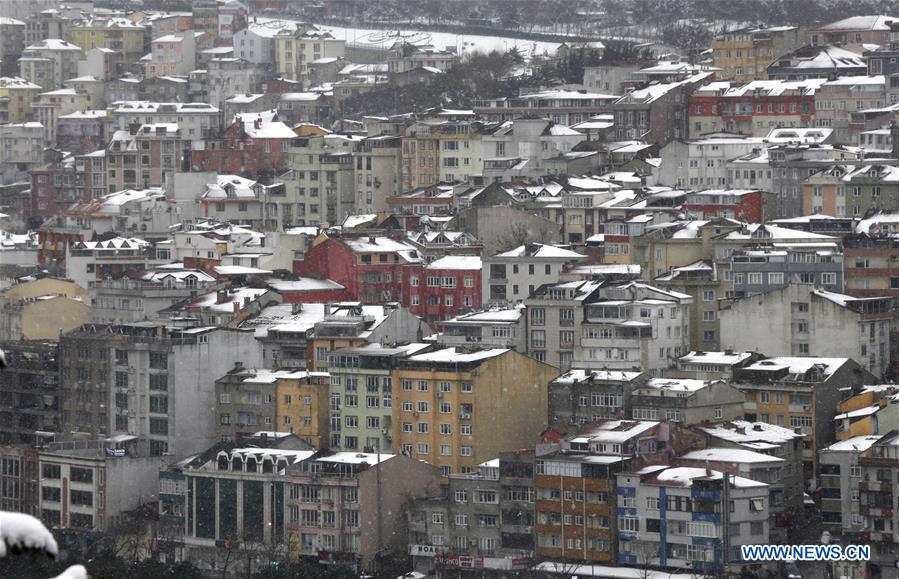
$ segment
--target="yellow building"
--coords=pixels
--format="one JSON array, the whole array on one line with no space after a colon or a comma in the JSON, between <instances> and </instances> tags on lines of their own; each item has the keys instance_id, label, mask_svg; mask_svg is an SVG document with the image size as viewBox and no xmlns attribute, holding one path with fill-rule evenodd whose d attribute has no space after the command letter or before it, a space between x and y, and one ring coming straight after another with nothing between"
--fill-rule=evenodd
<instances>
[{"instance_id":1,"label":"yellow building","mask_svg":"<svg viewBox=\"0 0 899 579\"><path fill-rule=\"evenodd\" d=\"M393 451L440 466L443 475L473 472L478 464L497 457L500 452L532 447L547 424L547 384L559 375L558 369L515 351L506 349L489 349L466 352L453 347L411 356L400 361L393 373Z\"/></svg>"},{"instance_id":2,"label":"yellow building","mask_svg":"<svg viewBox=\"0 0 899 579\"><path fill-rule=\"evenodd\" d=\"M22 78L16 77L0 77L0 124L18 124L34 120L34 113L32 109L32 103L44 89L38 85Z\"/></svg>"},{"instance_id":3,"label":"yellow building","mask_svg":"<svg viewBox=\"0 0 899 579\"><path fill-rule=\"evenodd\" d=\"M721 70L716 75L718 79L727 79L742 83L757 80L767 79L767 67L778 58L793 51L804 44L804 33L800 28L787 26L764 28L746 28L725 33L714 40L711 46L713 51L713 65Z\"/></svg>"},{"instance_id":4,"label":"yellow building","mask_svg":"<svg viewBox=\"0 0 899 579\"><path fill-rule=\"evenodd\" d=\"M86 51L94 48L101 47L112 49L121 53L125 62L137 62L145 53L145 35L147 31L144 26L138 24L127 18L109 17L111 18L96 18L71 28L71 42Z\"/></svg>"},{"instance_id":5,"label":"yellow building","mask_svg":"<svg viewBox=\"0 0 899 579\"><path fill-rule=\"evenodd\" d=\"M409 129L406 136L402 140L402 191L410 191L418 188L431 186L439 182L440 168L440 135L433 127L425 123L418 123Z\"/></svg>"},{"instance_id":6,"label":"yellow building","mask_svg":"<svg viewBox=\"0 0 899 579\"><path fill-rule=\"evenodd\" d=\"M298 123L293 129L298 137L310 137L314 136L321 137L326 136L332 132L319 125L312 123Z\"/></svg>"},{"instance_id":7,"label":"yellow building","mask_svg":"<svg viewBox=\"0 0 899 579\"><path fill-rule=\"evenodd\" d=\"M280 31L274 36L275 56L275 67L278 75L287 79L300 81L306 89L309 81L309 64L322 58L341 58L345 56L345 41L313 27L298 25L297 29L292 31L285 29Z\"/></svg>"},{"instance_id":8,"label":"yellow building","mask_svg":"<svg viewBox=\"0 0 899 579\"><path fill-rule=\"evenodd\" d=\"M276 385L276 416L274 421L281 429L289 431L308 442L317 449L327 448L329 444L329 393L330 375L326 372L297 372L285 375L279 375Z\"/></svg>"},{"instance_id":9,"label":"yellow building","mask_svg":"<svg viewBox=\"0 0 899 579\"><path fill-rule=\"evenodd\" d=\"M60 334L78 327L90 321L91 316L90 297L89 292L71 281L48 277L33 281L17 284L0 293L0 333L5 339L14 340L58 339Z\"/></svg>"},{"instance_id":10,"label":"yellow building","mask_svg":"<svg viewBox=\"0 0 899 579\"><path fill-rule=\"evenodd\" d=\"M870 385L863 388L838 404L836 408L837 415L835 421L836 439L840 441L859 436L885 434L890 431L899 419L899 406L895 402L899 393L899 386L893 385Z\"/></svg>"}]
</instances>

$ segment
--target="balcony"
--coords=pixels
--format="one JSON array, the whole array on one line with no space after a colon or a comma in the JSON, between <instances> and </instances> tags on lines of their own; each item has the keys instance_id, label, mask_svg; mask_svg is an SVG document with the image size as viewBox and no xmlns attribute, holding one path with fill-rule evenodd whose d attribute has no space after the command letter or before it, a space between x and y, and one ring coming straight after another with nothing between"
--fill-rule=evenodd
<instances>
[{"instance_id":1,"label":"balcony","mask_svg":"<svg viewBox=\"0 0 899 579\"><path fill-rule=\"evenodd\" d=\"M859 481L859 491L864 492L885 492L883 493L891 492L891 485L889 482L877 481Z\"/></svg>"}]
</instances>

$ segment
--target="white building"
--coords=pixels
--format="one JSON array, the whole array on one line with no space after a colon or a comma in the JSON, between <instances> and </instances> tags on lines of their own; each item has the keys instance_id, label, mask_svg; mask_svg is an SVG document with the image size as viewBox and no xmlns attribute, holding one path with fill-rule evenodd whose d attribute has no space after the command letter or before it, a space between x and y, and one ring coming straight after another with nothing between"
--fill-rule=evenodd
<instances>
[{"instance_id":1,"label":"white building","mask_svg":"<svg viewBox=\"0 0 899 579\"><path fill-rule=\"evenodd\" d=\"M79 46L58 38L49 38L27 47L19 60L19 66L20 76L28 81L41 86L44 90L53 90L62 87L64 81L78 76L78 62L83 56L83 51Z\"/></svg>"},{"instance_id":2,"label":"white building","mask_svg":"<svg viewBox=\"0 0 899 579\"><path fill-rule=\"evenodd\" d=\"M674 291L657 288L643 283L632 282L624 285L601 288L599 299L584 304L583 319L580 336L575 336L574 363L580 367L599 367L625 370L635 368L654 370L668 368L678 357L690 350L689 306L694 302L691 296ZM534 312L529 312L531 348L534 340Z\"/></svg>"},{"instance_id":3,"label":"white building","mask_svg":"<svg viewBox=\"0 0 899 579\"><path fill-rule=\"evenodd\" d=\"M483 258L482 293L482 303L513 303L522 301L542 285L557 283L564 268L569 264L582 262L588 257L566 248L536 243L530 243L488 258Z\"/></svg>"},{"instance_id":4,"label":"white building","mask_svg":"<svg viewBox=\"0 0 899 579\"><path fill-rule=\"evenodd\" d=\"M200 139L208 135L209 131L220 126L220 109L207 103L192 102L188 103L162 103L146 101L123 101L114 104L112 112L114 128L120 130L127 130L131 124L141 125L145 124L176 123L185 138Z\"/></svg>"},{"instance_id":5,"label":"white building","mask_svg":"<svg viewBox=\"0 0 899 579\"><path fill-rule=\"evenodd\" d=\"M274 38L281 30L293 31L293 24L279 21L268 21L263 23L255 22L249 23L248 27L235 33L233 39L234 56L257 65L263 65L273 69L276 61L275 43Z\"/></svg>"},{"instance_id":6,"label":"white building","mask_svg":"<svg viewBox=\"0 0 899 579\"><path fill-rule=\"evenodd\" d=\"M741 563L740 544L769 544L769 508L768 484L706 468L653 465L636 472L617 474L618 507L621 512L617 518L618 540L618 562L632 565L689 568L695 572L712 573L739 569Z\"/></svg>"},{"instance_id":7,"label":"white building","mask_svg":"<svg viewBox=\"0 0 899 579\"><path fill-rule=\"evenodd\" d=\"M892 322L892 297L859 298L818 289L809 284L793 284L768 293L722 303L719 313L722 345L729 349L796 356L850 357L875 376L882 376L888 367L890 356L890 330Z\"/></svg>"},{"instance_id":8,"label":"white building","mask_svg":"<svg viewBox=\"0 0 899 579\"><path fill-rule=\"evenodd\" d=\"M513 121L507 121L494 131L483 135L482 142L484 165L483 175L485 182L499 181L505 182L526 178L537 178L545 175L547 171L547 161L570 152L579 143L586 140L586 135L568 127L543 118L520 118Z\"/></svg>"},{"instance_id":9,"label":"white building","mask_svg":"<svg viewBox=\"0 0 899 579\"><path fill-rule=\"evenodd\" d=\"M0 178L6 183L12 183L28 178L28 171L43 162L44 126L37 122L28 122L19 124L0 125Z\"/></svg>"}]
</instances>

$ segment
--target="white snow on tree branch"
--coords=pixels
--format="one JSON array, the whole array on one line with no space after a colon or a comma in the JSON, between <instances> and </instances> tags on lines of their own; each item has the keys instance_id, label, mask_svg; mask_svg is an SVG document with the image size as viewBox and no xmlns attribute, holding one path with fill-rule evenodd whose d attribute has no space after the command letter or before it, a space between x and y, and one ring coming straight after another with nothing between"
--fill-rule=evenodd
<instances>
[{"instance_id":1,"label":"white snow on tree branch","mask_svg":"<svg viewBox=\"0 0 899 579\"><path fill-rule=\"evenodd\" d=\"M38 519L26 514L6 512L0 512L0 552L0 558L7 556L10 550L30 549L42 551L53 557L58 555L58 546L53 536Z\"/></svg>"},{"instance_id":2,"label":"white snow on tree branch","mask_svg":"<svg viewBox=\"0 0 899 579\"><path fill-rule=\"evenodd\" d=\"M52 579L88 579L88 575L85 567L81 565L75 565L68 568L65 572Z\"/></svg>"},{"instance_id":3,"label":"white snow on tree branch","mask_svg":"<svg viewBox=\"0 0 899 579\"><path fill-rule=\"evenodd\" d=\"M49 530L36 518L25 514L0 511L0 558L7 556L10 551L28 550L41 551L52 557L56 557L58 553L58 545ZM73 565L53 579L88 579L87 569L81 565Z\"/></svg>"}]
</instances>

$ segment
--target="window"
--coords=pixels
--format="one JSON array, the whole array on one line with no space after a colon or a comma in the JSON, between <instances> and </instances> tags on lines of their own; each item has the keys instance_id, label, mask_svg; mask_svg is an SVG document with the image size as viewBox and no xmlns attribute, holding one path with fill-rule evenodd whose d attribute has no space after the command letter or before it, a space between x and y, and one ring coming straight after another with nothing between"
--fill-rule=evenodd
<instances>
[{"instance_id":1,"label":"window","mask_svg":"<svg viewBox=\"0 0 899 579\"><path fill-rule=\"evenodd\" d=\"M76 467L70 467L70 479L72 482L89 483L93 483L93 471L92 469Z\"/></svg>"}]
</instances>

